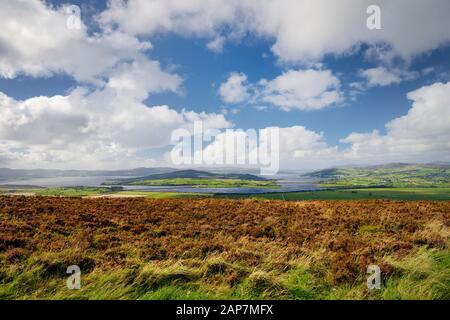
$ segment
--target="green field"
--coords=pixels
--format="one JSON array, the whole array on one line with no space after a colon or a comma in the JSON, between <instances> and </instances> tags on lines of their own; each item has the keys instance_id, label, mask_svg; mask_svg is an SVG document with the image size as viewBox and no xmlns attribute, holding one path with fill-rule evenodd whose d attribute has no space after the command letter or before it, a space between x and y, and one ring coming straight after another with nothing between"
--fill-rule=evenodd
<instances>
[{"instance_id":1,"label":"green field","mask_svg":"<svg viewBox=\"0 0 450 320\"><path fill-rule=\"evenodd\" d=\"M193 193L165 192L137 191L124 191L120 184L150 186L191 186L195 188L259 188L274 189L279 188L276 180L260 180L250 175L240 175L234 174L222 175L193 170L181 171L169 174L155 175L142 178L111 180L103 187L78 187L62 188L16 189L15 194L32 194L44 196L63 196L74 197L107 195L117 197L139 196L149 198L193 198L200 197L237 198L257 198L283 200L353 200L376 199L401 200L450 200L450 167L446 165L389 164L385 166L336 168L317 171L308 175L319 180L319 185L326 187L326 190L319 191L284 193L272 193L268 192L263 194L221 195Z\"/></svg>"},{"instance_id":2,"label":"green field","mask_svg":"<svg viewBox=\"0 0 450 320\"><path fill-rule=\"evenodd\" d=\"M16 190L11 193L24 194L34 194L38 196L54 196L75 197L92 196L104 194L111 194L117 192L118 190L114 188L100 187L60 187L56 188L50 188L28 189L24 189Z\"/></svg>"},{"instance_id":3,"label":"green field","mask_svg":"<svg viewBox=\"0 0 450 320\"><path fill-rule=\"evenodd\" d=\"M39 196L57 196L74 197L97 196L108 195L106 196L121 197L140 196L152 199L175 198L193 198L206 197L229 198L256 198L276 200L298 201L303 200L353 200L376 199L401 200L450 200L450 188L370 188L348 189L307 192L277 193L250 194L234 195L215 195L211 193L197 193L167 192L136 191L132 190L126 191L121 191L113 188L99 187L70 187L65 188L25 189L14 192L19 195L22 194L33 194Z\"/></svg>"},{"instance_id":4,"label":"green field","mask_svg":"<svg viewBox=\"0 0 450 320\"><path fill-rule=\"evenodd\" d=\"M450 169L448 166L430 165L416 165L399 164L395 165L380 166L363 168L336 168L323 170L312 173L311 176L322 179L321 186L332 187L368 187L379 186L400 188L431 187L450 187Z\"/></svg>"},{"instance_id":5,"label":"green field","mask_svg":"<svg viewBox=\"0 0 450 320\"><path fill-rule=\"evenodd\" d=\"M130 182L129 185L152 186L192 186L200 188L277 188L278 186L274 181L266 180L253 180L231 179L213 179L191 178L174 178L172 179L141 180Z\"/></svg>"},{"instance_id":6,"label":"green field","mask_svg":"<svg viewBox=\"0 0 450 320\"><path fill-rule=\"evenodd\" d=\"M159 192L137 191L129 190L131 191L125 191L117 190L117 188L97 187L62 187L58 188L23 189L17 190L13 192L8 192L8 190L0 190L0 194L4 193L21 195L24 194L33 194L37 196L51 196L74 197L104 196L122 197L138 196L142 196L146 198L153 199L178 198L188 198L211 197L213 194L203 193L192 193L170 192Z\"/></svg>"},{"instance_id":7,"label":"green field","mask_svg":"<svg viewBox=\"0 0 450 320\"><path fill-rule=\"evenodd\" d=\"M284 193L270 193L254 195L225 195L219 197L244 198L259 198L277 200L286 200L290 201L307 200L353 200L376 199L405 200L450 200L450 188L370 188L366 189L352 189L328 191L302 192Z\"/></svg>"}]
</instances>

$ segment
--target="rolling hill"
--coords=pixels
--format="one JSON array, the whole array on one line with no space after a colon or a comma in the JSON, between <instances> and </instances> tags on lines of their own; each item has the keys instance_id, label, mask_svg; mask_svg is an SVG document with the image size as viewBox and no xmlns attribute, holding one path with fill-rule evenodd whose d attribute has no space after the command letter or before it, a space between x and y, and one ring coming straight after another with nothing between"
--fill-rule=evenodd
<instances>
[{"instance_id":1,"label":"rolling hill","mask_svg":"<svg viewBox=\"0 0 450 320\"><path fill-rule=\"evenodd\" d=\"M187 186L206 187L219 188L242 187L260 187L267 188L271 187L276 188L277 186L274 181L270 180L254 175L243 173L214 173L205 171L193 170L180 170L172 172L156 174L141 177L124 179L111 179L104 182L103 185L131 185L154 186Z\"/></svg>"},{"instance_id":2,"label":"rolling hill","mask_svg":"<svg viewBox=\"0 0 450 320\"><path fill-rule=\"evenodd\" d=\"M377 166L359 167L353 167L331 168L310 173L309 176L321 179L321 184L328 186L345 186L353 187L357 186L368 187L450 187L450 166L447 164L413 164L396 163Z\"/></svg>"}]
</instances>

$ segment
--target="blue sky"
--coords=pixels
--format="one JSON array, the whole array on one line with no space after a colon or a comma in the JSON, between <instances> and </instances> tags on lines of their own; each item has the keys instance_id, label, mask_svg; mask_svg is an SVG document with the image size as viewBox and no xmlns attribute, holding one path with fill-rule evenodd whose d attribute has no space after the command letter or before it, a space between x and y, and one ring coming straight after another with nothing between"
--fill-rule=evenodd
<instances>
[{"instance_id":1,"label":"blue sky","mask_svg":"<svg viewBox=\"0 0 450 320\"><path fill-rule=\"evenodd\" d=\"M436 0L429 15L424 14L424 1L401 2L391 7L380 1L383 30L365 30L366 0L354 5L346 0L334 9L345 14L323 25L320 21L327 13L306 5L308 1L280 1L279 11L261 6L252 7L252 1L244 1L253 15L245 20L238 1L218 2L206 5L200 1L184 2L132 1L128 4L108 5L106 1L73 1L69 4L80 5L82 29L72 33L57 23L67 20L66 1L31 1L28 5L16 0L3 7L3 24L29 14L28 25L21 19L17 25L35 34L35 38L9 39L7 33L15 31L2 28L0 51L17 53L0 59L0 91L5 97L2 105L4 124L0 123L0 165L23 167L127 167L166 164L170 132L179 127L191 127L189 111L218 129L247 128L283 127L282 138L290 143L282 146L282 161L286 167L325 167L334 165L400 161L427 162L450 160L446 137L450 134L450 124L445 123L433 128L426 124L427 120L446 116L449 108L446 97L450 72L450 32L448 28L450 9L448 2ZM235 75L246 79L225 92L221 90ZM311 26L302 24L302 17L318 14ZM415 32L417 17L431 20ZM34 139L29 130L37 129L41 137ZM74 130L62 133L56 130L65 126ZM242 97L230 102L231 96L240 92ZM288 9L295 6L298 10L298 17ZM213 49L209 44L216 40L221 43ZM58 108L58 103L66 105L63 113ZM355 21L355 27L347 26L348 20ZM408 5L408 16L400 15ZM327 92L334 97L324 102ZM391 20L395 12L400 23ZM335 28L342 37L336 41ZM22 48L30 44L30 54ZM81 154L91 154L85 160ZM267 7L275 3L267 0Z\"/></svg>"},{"instance_id":2,"label":"blue sky","mask_svg":"<svg viewBox=\"0 0 450 320\"><path fill-rule=\"evenodd\" d=\"M187 39L177 36L167 36L153 41L154 48L150 53L152 57L156 58L167 66L175 66L178 73L182 74L185 79L183 86L184 90L182 95L171 93L156 95L148 99L148 104L169 104L179 109L190 107L198 111L207 110L212 112L225 108L237 108L240 112L232 116L233 121L239 128L261 128L272 125L291 126L300 123L316 131L323 131L328 141L333 144L339 143L339 139L354 131L361 132L377 129L383 132L385 124L390 120L406 114L411 106L405 94L438 79L444 81L450 77L443 72L450 69L450 47L445 47L424 57L419 57L413 60L409 68L412 71L419 71L431 67L436 68L436 71L413 80L390 86L372 88L359 95L355 101L348 100L341 104L320 111L296 111L288 113L272 108L262 112L244 104L228 105L224 104L217 93L218 86L225 81L231 72L244 72L252 83L262 78L272 79L291 67L279 63L269 50L273 41L252 39L248 43L244 40L227 45L220 54L212 52L206 48L205 41ZM346 57L329 57L321 61L325 67L341 74L342 85L345 89L351 82L360 80L357 73L362 69L377 67L377 63L367 61L361 53Z\"/></svg>"}]
</instances>

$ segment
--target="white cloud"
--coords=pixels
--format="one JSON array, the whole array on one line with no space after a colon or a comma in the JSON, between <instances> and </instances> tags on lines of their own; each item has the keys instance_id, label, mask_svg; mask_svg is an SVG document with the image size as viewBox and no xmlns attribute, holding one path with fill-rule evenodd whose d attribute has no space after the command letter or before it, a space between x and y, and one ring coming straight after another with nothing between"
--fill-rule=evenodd
<instances>
[{"instance_id":1,"label":"white cloud","mask_svg":"<svg viewBox=\"0 0 450 320\"><path fill-rule=\"evenodd\" d=\"M343 98L341 92L339 91L340 83L339 79L332 74L330 70L316 70L311 69L307 70L290 70L270 81L263 81L259 83L263 86L261 100L272 104L281 108L286 111L293 109L310 110L318 110L340 102Z\"/></svg>"},{"instance_id":2,"label":"white cloud","mask_svg":"<svg viewBox=\"0 0 450 320\"><path fill-rule=\"evenodd\" d=\"M26 143L37 144L65 144L68 140L76 142L88 135L91 129L88 125L89 119L83 112L73 107L69 98L61 96L47 97L37 97L29 99L25 101L16 101L0 92L0 139L5 140L21 141Z\"/></svg>"},{"instance_id":3,"label":"white cloud","mask_svg":"<svg viewBox=\"0 0 450 320\"><path fill-rule=\"evenodd\" d=\"M414 79L417 75L416 73L400 69L392 69L388 70L387 68L383 67L378 67L376 68L372 68L360 71L360 75L366 79L368 87L383 86L387 86L405 81L406 80L410 80Z\"/></svg>"},{"instance_id":4,"label":"white cloud","mask_svg":"<svg viewBox=\"0 0 450 320\"><path fill-rule=\"evenodd\" d=\"M212 40L207 44L207 48L214 52L218 53L222 52L224 44L226 39L225 38L221 36L218 36Z\"/></svg>"},{"instance_id":5,"label":"white cloud","mask_svg":"<svg viewBox=\"0 0 450 320\"><path fill-rule=\"evenodd\" d=\"M211 1L191 0L135 0L126 2L114 2L101 16L102 23L107 26L118 25L119 30L134 34L151 35L160 32L172 32L188 36L194 35L214 40L218 35L233 39L244 35L248 32L274 40L272 50L282 61L295 62L317 61L327 54L346 54L358 48L362 42L374 47L381 45L385 48L390 48L383 54L392 57L396 55L408 59L416 55L436 48L450 41L450 22L448 15L450 4L447 0L400 0L396 1L384 0L376 1L381 8L382 30L369 30L366 26L366 8L374 3L370 0L355 1L351 0L332 1L326 0L215 0Z\"/></svg>"},{"instance_id":6,"label":"white cloud","mask_svg":"<svg viewBox=\"0 0 450 320\"><path fill-rule=\"evenodd\" d=\"M303 126L296 125L296 126L277 128L279 129L280 143L280 163L282 168L309 169L323 166L327 166L337 153L337 148L327 145L323 132L316 132L308 129ZM264 130L272 130L273 126L269 128L265 128Z\"/></svg>"},{"instance_id":7,"label":"white cloud","mask_svg":"<svg viewBox=\"0 0 450 320\"><path fill-rule=\"evenodd\" d=\"M247 76L243 73L231 73L229 77L226 82L222 83L219 88L219 93L223 101L227 103L239 103L243 102L249 98L248 85L247 80Z\"/></svg>"},{"instance_id":8,"label":"white cloud","mask_svg":"<svg viewBox=\"0 0 450 320\"><path fill-rule=\"evenodd\" d=\"M327 142L323 133L314 131L299 125L281 128L275 127L268 127L261 130L263 132L277 128L280 134L280 160L281 168L312 169L342 165L357 164L377 164L389 162L423 162L450 161L450 83L437 83L409 92L408 97L412 102L411 108L406 115L392 120L386 124L386 134L382 134L378 131L358 133L354 132L341 139L341 143L348 144L348 147L341 148L331 145ZM224 133L217 135L215 140L204 148L204 154L211 158L218 154L225 154L230 147ZM242 163L248 163L248 154L239 154L238 156ZM250 151L257 154L257 148ZM243 134L237 131L236 135Z\"/></svg>"},{"instance_id":9,"label":"white cloud","mask_svg":"<svg viewBox=\"0 0 450 320\"><path fill-rule=\"evenodd\" d=\"M150 94L167 90L178 93L182 80L180 76L163 70L158 62L150 60L145 53L152 45L143 38L159 33L173 32L185 36L206 38L210 50L220 52L226 40L242 38L249 33L273 42L272 51L282 62L310 64L321 60L325 54L343 55L355 52L363 42L371 47L366 56L374 55L386 61L398 55L406 59L448 43L450 39L449 1L445 0L422 1L418 0L379 1L382 11L382 30L370 31L366 28L366 8L371 2L367 0L359 1L251 0L136 0L111 2L107 10L99 15L100 29L91 34L83 23L80 30L67 28L67 16L62 8L54 8L39 0L0 1L0 78L13 78L22 74L35 77L49 76L59 73L69 74L79 83L89 82L90 86L82 84L65 95L41 96L19 101L0 92L0 163L14 166L71 167L97 168L152 165L156 161L141 155L149 149L168 147L171 130L179 128L191 128L194 121L203 120L206 128L224 128L232 126L222 114L175 110L168 106L148 106L143 103ZM342 151L327 144L323 135L301 126L281 128L282 157L289 166L297 167L356 162L407 161L449 161L450 135L450 83L435 83L407 94L414 103L407 115L393 120L386 125L386 135L378 131L350 134L341 141L351 145ZM246 74L233 74L218 91L227 103L240 103L248 100L255 106L270 104L286 110L298 109L307 110L321 109L343 101L339 80L330 70L314 69L290 69L274 79L248 83ZM379 67L361 72L369 86L387 86L415 76L407 72Z\"/></svg>"},{"instance_id":10,"label":"white cloud","mask_svg":"<svg viewBox=\"0 0 450 320\"><path fill-rule=\"evenodd\" d=\"M120 30L129 33L143 35L152 35L156 33L167 32L173 32L187 35L208 36L213 37L217 32L221 25L230 22L236 12L239 1L235 0L212 0L208 1L198 0L134 0L130 1L110 1L109 8L100 15L99 19L104 26L109 26L117 24Z\"/></svg>"},{"instance_id":11,"label":"white cloud","mask_svg":"<svg viewBox=\"0 0 450 320\"><path fill-rule=\"evenodd\" d=\"M261 79L257 84L248 84L247 77L244 73L235 73L231 74L227 81L220 86L219 92L224 102L229 103L237 103L246 102L250 104L255 104L268 103L280 108L285 111L289 111L293 109L308 110L316 110L325 108L343 101L343 96L340 90L340 80L329 70L322 70L309 69L305 70L289 70L272 80Z\"/></svg>"},{"instance_id":12,"label":"white cloud","mask_svg":"<svg viewBox=\"0 0 450 320\"><path fill-rule=\"evenodd\" d=\"M313 168L328 163L329 159L335 155L337 150L328 146L324 140L323 133L319 133L309 130L302 126L293 126L291 127L269 127L263 128L255 132L256 144L252 144L247 141L245 152L236 152L237 148L237 140L242 141L246 138L248 139L252 134L240 129L220 133L214 137L213 141L203 148L203 159L214 159L214 165L226 165L230 155L236 156L232 161L233 165L258 167L260 166L264 167L274 160L274 155L278 158L282 168ZM279 154L275 154L267 153L267 146L272 145L272 147L274 142L270 133L273 129L279 131ZM249 160L254 159L254 164ZM261 152L260 148L265 151Z\"/></svg>"},{"instance_id":13,"label":"white cloud","mask_svg":"<svg viewBox=\"0 0 450 320\"><path fill-rule=\"evenodd\" d=\"M361 72L361 76L365 77L367 79L368 85L369 86L386 86L397 83L401 82L401 78L396 74L387 70L388 69L381 67L377 67L379 68L373 68L364 70Z\"/></svg>"},{"instance_id":14,"label":"white cloud","mask_svg":"<svg viewBox=\"0 0 450 320\"><path fill-rule=\"evenodd\" d=\"M167 106L156 106L148 107L141 102L142 96L131 95L123 86L115 87L107 86L92 92L80 87L70 92L67 96L39 97L17 101L0 92L0 142L4 147L0 156L3 162L9 161L8 165L20 167L102 168L139 166L155 164L153 160L138 155L148 149L165 147L170 144L170 137L173 130L183 128L191 130L194 121L203 121L206 128L225 128L231 125L222 114L187 111L183 110L179 112Z\"/></svg>"},{"instance_id":15,"label":"white cloud","mask_svg":"<svg viewBox=\"0 0 450 320\"><path fill-rule=\"evenodd\" d=\"M360 161L373 163L391 161L419 161L423 162L432 161L450 161L450 155L450 83L437 83L418 89L408 94L408 98L413 101L412 107L406 115L395 119L386 124L387 133L383 135L376 130L370 133L352 133L341 141L352 145L342 155L346 162Z\"/></svg>"},{"instance_id":16,"label":"white cloud","mask_svg":"<svg viewBox=\"0 0 450 320\"><path fill-rule=\"evenodd\" d=\"M125 62L118 65L108 74L107 87L113 88L122 95L126 95L139 100L143 100L147 97L149 93L155 93L168 90L170 91L177 92L181 84L182 80L179 75L167 73L161 70L159 62L155 61L151 61L145 58L141 57L131 62Z\"/></svg>"},{"instance_id":17,"label":"white cloud","mask_svg":"<svg viewBox=\"0 0 450 320\"><path fill-rule=\"evenodd\" d=\"M37 77L48 76L58 73L72 75L77 82L88 82L94 86L80 85L65 95L41 96L19 101L0 92L0 162L17 167L109 168L152 165L155 161L141 155L148 149L168 147L172 130L180 128L191 128L194 121L203 120L206 127L221 128L231 126L222 114L187 111L177 111L167 106L147 106L143 102L150 94L165 91L178 92L182 81L180 76L162 70L159 62L150 60L143 52L151 46L148 42L142 42L132 35L119 31L102 30L89 36L85 25L81 23L81 29L68 29L65 7L56 8L36 0L22 1L0 1L0 77L13 78L21 74Z\"/></svg>"},{"instance_id":18,"label":"white cloud","mask_svg":"<svg viewBox=\"0 0 450 320\"><path fill-rule=\"evenodd\" d=\"M22 1L18 0L0 1L0 54L0 76L6 78L13 78L20 74L31 76L49 76L56 73L67 73L79 81L98 82L103 74L111 70L119 62L141 56L142 52L150 47L149 42L140 42L136 37L120 32L108 32L100 33L89 36L85 25L81 24L81 29L71 29L67 27L68 16L64 7L57 9L47 6L44 2L36 0Z\"/></svg>"},{"instance_id":19,"label":"white cloud","mask_svg":"<svg viewBox=\"0 0 450 320\"><path fill-rule=\"evenodd\" d=\"M299 125L290 127L278 128L280 133L280 162L282 168L310 169L353 164L377 164L389 162L423 162L450 161L450 82L446 83L435 83L410 92L407 96L412 102L412 106L406 115L394 119L386 124L386 134L381 134L377 129L370 132L358 133L354 132L339 141L348 145L348 147L342 148L328 144L323 133L316 132ZM213 154L227 149L222 136L219 140L207 146L205 152ZM271 130L273 126L262 130Z\"/></svg>"}]
</instances>

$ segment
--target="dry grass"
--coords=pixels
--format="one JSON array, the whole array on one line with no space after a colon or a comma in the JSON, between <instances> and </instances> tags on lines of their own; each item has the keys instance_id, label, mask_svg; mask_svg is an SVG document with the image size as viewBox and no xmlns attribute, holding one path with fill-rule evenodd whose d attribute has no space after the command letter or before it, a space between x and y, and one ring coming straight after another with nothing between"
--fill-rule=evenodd
<instances>
[{"instance_id":1,"label":"dry grass","mask_svg":"<svg viewBox=\"0 0 450 320\"><path fill-rule=\"evenodd\" d=\"M249 200L189 199L98 199L4 196L0 198L0 284L0 297L7 298L237 298L382 298L409 297L406 293L398 293L397 282L391 281L385 296L373 294L364 289L366 269L369 264L380 264L384 277L393 279L413 272L412 268L401 269L393 261L406 261L426 248L431 266L436 253L448 252L450 217L450 202L350 201L321 201L293 202ZM77 292L69 292L64 288L67 266L74 264L81 266L84 282L83 289ZM436 297L446 296L447 284L439 282L438 292L446 291Z\"/></svg>"}]
</instances>

